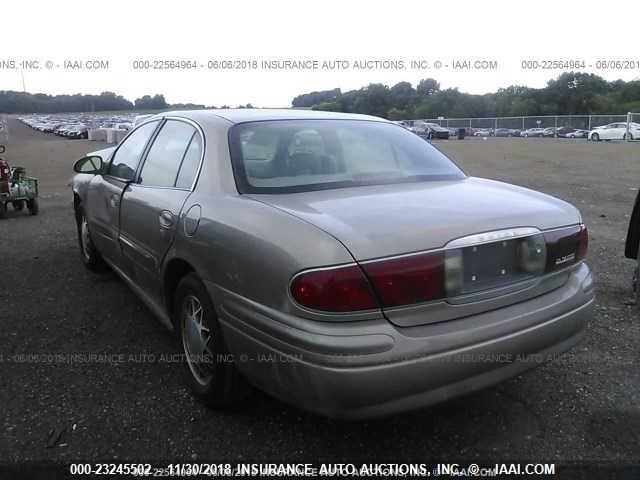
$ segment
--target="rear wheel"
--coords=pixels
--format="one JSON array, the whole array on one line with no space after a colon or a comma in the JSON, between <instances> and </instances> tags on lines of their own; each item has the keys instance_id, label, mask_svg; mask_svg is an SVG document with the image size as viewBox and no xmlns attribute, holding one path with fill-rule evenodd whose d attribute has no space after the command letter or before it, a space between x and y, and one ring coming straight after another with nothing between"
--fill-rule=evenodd
<instances>
[{"instance_id":1,"label":"rear wheel","mask_svg":"<svg viewBox=\"0 0 640 480\"><path fill-rule=\"evenodd\" d=\"M92 271L97 272L103 271L107 269L107 265L93 243L87 220L83 211L80 211L77 216L77 224L79 244L81 253L81 258L86 268Z\"/></svg>"},{"instance_id":2,"label":"rear wheel","mask_svg":"<svg viewBox=\"0 0 640 480\"><path fill-rule=\"evenodd\" d=\"M634 271L632 284L634 295L636 305L640 306L640 250L640 246L637 253L637 260L636 267Z\"/></svg>"},{"instance_id":3,"label":"rear wheel","mask_svg":"<svg viewBox=\"0 0 640 480\"><path fill-rule=\"evenodd\" d=\"M38 214L39 210L39 205L37 199L33 198L35 199L29 200L28 199L26 203L30 214L34 216Z\"/></svg>"},{"instance_id":4,"label":"rear wheel","mask_svg":"<svg viewBox=\"0 0 640 480\"><path fill-rule=\"evenodd\" d=\"M179 335L180 342L185 358L185 374L187 383L197 397L211 407L225 407L247 396L252 390L238 371L225 343L213 304L203 283L194 273L190 273L181 280L176 290L174 304L173 320Z\"/></svg>"}]
</instances>

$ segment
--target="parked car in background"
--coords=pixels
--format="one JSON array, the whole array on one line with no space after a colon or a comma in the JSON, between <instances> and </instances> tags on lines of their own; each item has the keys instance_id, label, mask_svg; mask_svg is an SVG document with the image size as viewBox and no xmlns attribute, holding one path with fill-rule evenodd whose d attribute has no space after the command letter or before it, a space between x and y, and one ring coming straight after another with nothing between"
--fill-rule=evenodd
<instances>
[{"instance_id":1,"label":"parked car in background","mask_svg":"<svg viewBox=\"0 0 640 480\"><path fill-rule=\"evenodd\" d=\"M503 128L499 128L494 130L494 136L499 137L515 137L520 136L520 130L514 129Z\"/></svg>"},{"instance_id":2,"label":"parked car in background","mask_svg":"<svg viewBox=\"0 0 640 480\"><path fill-rule=\"evenodd\" d=\"M623 140L627 138L627 122L617 122L606 125L597 127L591 130L588 135L588 139L593 141L608 140ZM632 122L629 125L629 140L640 139L640 124Z\"/></svg>"},{"instance_id":3,"label":"parked car in background","mask_svg":"<svg viewBox=\"0 0 640 480\"><path fill-rule=\"evenodd\" d=\"M88 127L83 125L79 125L69 129L66 133L66 138L77 139L88 139Z\"/></svg>"},{"instance_id":4,"label":"parked car in background","mask_svg":"<svg viewBox=\"0 0 640 480\"><path fill-rule=\"evenodd\" d=\"M575 132L576 130L575 128L563 126L556 129L556 133L558 137L565 138L571 133Z\"/></svg>"},{"instance_id":5,"label":"parked car in background","mask_svg":"<svg viewBox=\"0 0 640 480\"><path fill-rule=\"evenodd\" d=\"M554 127L547 127L549 128L544 128L542 132L542 136L547 138L556 137L556 128Z\"/></svg>"},{"instance_id":6,"label":"parked car in background","mask_svg":"<svg viewBox=\"0 0 640 480\"><path fill-rule=\"evenodd\" d=\"M46 123L42 129L43 132L48 133L52 133L57 129L64 125L60 123Z\"/></svg>"},{"instance_id":7,"label":"parked car in background","mask_svg":"<svg viewBox=\"0 0 640 480\"><path fill-rule=\"evenodd\" d=\"M69 133L74 127L74 125L72 124L64 124L54 130L54 134L61 136L66 137Z\"/></svg>"},{"instance_id":8,"label":"parked car in background","mask_svg":"<svg viewBox=\"0 0 640 480\"><path fill-rule=\"evenodd\" d=\"M531 128L524 130L521 134L522 137L542 137L545 129L541 128Z\"/></svg>"},{"instance_id":9,"label":"parked car in background","mask_svg":"<svg viewBox=\"0 0 640 480\"><path fill-rule=\"evenodd\" d=\"M88 130L99 128L117 128L122 130L126 130L132 127L135 114L133 113L120 114L98 113L62 113L60 114L51 114L43 115L37 114L19 117L18 120L33 129L46 133L51 133L68 138L88 138Z\"/></svg>"},{"instance_id":10,"label":"parked car in background","mask_svg":"<svg viewBox=\"0 0 640 480\"><path fill-rule=\"evenodd\" d=\"M575 131L567 133L565 136L567 138L587 138L589 132L588 130L576 129Z\"/></svg>"},{"instance_id":11,"label":"parked car in background","mask_svg":"<svg viewBox=\"0 0 640 480\"><path fill-rule=\"evenodd\" d=\"M439 150L398 125L375 117L304 110L218 110L160 113L135 126L117 147L95 152L75 163L72 186L81 260L91 271L111 266L167 327L175 330L185 357L185 379L199 398L216 407L229 405L246 395L251 384L285 401L329 416L365 418L421 407L502 381L576 345L592 312L595 285L585 262L588 238L579 210L562 200L528 189L491 180L469 177Z\"/></svg>"},{"instance_id":12,"label":"parked car in background","mask_svg":"<svg viewBox=\"0 0 640 480\"><path fill-rule=\"evenodd\" d=\"M411 123L408 121L402 120L400 121L396 121L392 122L404 128L411 130Z\"/></svg>"},{"instance_id":13,"label":"parked car in background","mask_svg":"<svg viewBox=\"0 0 640 480\"><path fill-rule=\"evenodd\" d=\"M474 129L473 135L475 136L482 137L488 137L493 135L493 131L490 129Z\"/></svg>"},{"instance_id":14,"label":"parked car in background","mask_svg":"<svg viewBox=\"0 0 640 480\"><path fill-rule=\"evenodd\" d=\"M449 139L450 133L448 129L439 125L434 123L426 122L419 120L415 120L410 130L421 136L423 136L429 139L437 138L438 139Z\"/></svg>"}]
</instances>

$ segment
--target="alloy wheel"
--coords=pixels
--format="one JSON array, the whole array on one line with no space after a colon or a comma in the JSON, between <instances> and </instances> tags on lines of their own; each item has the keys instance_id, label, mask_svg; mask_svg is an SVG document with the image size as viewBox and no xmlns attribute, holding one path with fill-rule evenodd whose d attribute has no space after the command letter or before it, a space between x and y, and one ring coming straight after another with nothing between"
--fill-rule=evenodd
<instances>
[{"instance_id":1,"label":"alloy wheel","mask_svg":"<svg viewBox=\"0 0 640 480\"><path fill-rule=\"evenodd\" d=\"M194 295L186 295L182 303L181 310L181 315L182 341L187 363L195 380L202 385L208 385L211 381L213 376L212 365L213 355L211 349L211 345L213 341L213 335L209 327L206 322L204 309L199 299Z\"/></svg>"},{"instance_id":2,"label":"alloy wheel","mask_svg":"<svg viewBox=\"0 0 640 480\"><path fill-rule=\"evenodd\" d=\"M91 260L90 259L90 237L88 224L86 219L83 215L81 222L81 231L80 233L82 254L87 261Z\"/></svg>"}]
</instances>

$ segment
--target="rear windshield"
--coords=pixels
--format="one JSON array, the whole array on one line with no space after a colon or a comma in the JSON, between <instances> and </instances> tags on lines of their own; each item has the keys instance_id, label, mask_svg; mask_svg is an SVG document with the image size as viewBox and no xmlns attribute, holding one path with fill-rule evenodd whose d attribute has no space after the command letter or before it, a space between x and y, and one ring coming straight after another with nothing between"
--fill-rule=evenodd
<instances>
[{"instance_id":1,"label":"rear windshield","mask_svg":"<svg viewBox=\"0 0 640 480\"><path fill-rule=\"evenodd\" d=\"M464 173L448 158L422 138L395 124L356 120L287 120L283 121L266 121L238 124L232 128L229 137L234 172L240 193L283 193L366 185L458 179L465 177Z\"/></svg>"}]
</instances>

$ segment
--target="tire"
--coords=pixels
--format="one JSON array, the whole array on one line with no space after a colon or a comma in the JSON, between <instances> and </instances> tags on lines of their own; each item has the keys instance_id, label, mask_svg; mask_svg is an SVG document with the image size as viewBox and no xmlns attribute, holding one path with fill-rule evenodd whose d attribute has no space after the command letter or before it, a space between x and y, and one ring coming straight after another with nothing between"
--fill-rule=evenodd
<instances>
[{"instance_id":1,"label":"tire","mask_svg":"<svg viewBox=\"0 0 640 480\"><path fill-rule=\"evenodd\" d=\"M597 142L601 141L598 133L593 133L591 136L591 140Z\"/></svg>"},{"instance_id":2,"label":"tire","mask_svg":"<svg viewBox=\"0 0 640 480\"><path fill-rule=\"evenodd\" d=\"M80 249L80 255L83 263L87 269L93 272L101 272L106 270L109 268L93 243L84 211L80 210L77 212L76 219L79 245Z\"/></svg>"},{"instance_id":3,"label":"tire","mask_svg":"<svg viewBox=\"0 0 640 480\"><path fill-rule=\"evenodd\" d=\"M39 206L38 201L35 197L34 199L25 201L30 214L31 215L33 216L38 215L39 211Z\"/></svg>"},{"instance_id":4,"label":"tire","mask_svg":"<svg viewBox=\"0 0 640 480\"><path fill-rule=\"evenodd\" d=\"M633 274L632 287L634 295L635 302L637 306L640 306L640 250L640 246L637 253L637 260L636 267Z\"/></svg>"},{"instance_id":5,"label":"tire","mask_svg":"<svg viewBox=\"0 0 640 480\"><path fill-rule=\"evenodd\" d=\"M7 206L6 202L2 201L0 201L0 219L4 219L6 218L7 210Z\"/></svg>"},{"instance_id":6,"label":"tire","mask_svg":"<svg viewBox=\"0 0 640 480\"><path fill-rule=\"evenodd\" d=\"M172 317L185 358L184 367L185 380L197 398L210 407L217 408L227 407L243 399L251 392L251 388L238 371L226 345L213 303L203 283L195 273L189 273L179 282L174 298Z\"/></svg>"},{"instance_id":7,"label":"tire","mask_svg":"<svg viewBox=\"0 0 640 480\"><path fill-rule=\"evenodd\" d=\"M23 200L18 200L12 202L13 209L16 211L21 211L24 209L25 205L25 201Z\"/></svg>"}]
</instances>

